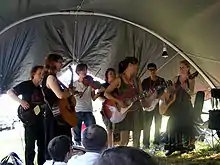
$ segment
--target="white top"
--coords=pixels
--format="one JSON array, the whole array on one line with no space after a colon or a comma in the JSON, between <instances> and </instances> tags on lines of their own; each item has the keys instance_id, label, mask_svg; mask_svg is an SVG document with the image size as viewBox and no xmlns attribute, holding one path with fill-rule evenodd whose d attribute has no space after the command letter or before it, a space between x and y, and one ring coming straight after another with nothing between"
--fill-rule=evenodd
<instances>
[{"instance_id":1,"label":"white top","mask_svg":"<svg viewBox=\"0 0 220 165\"><path fill-rule=\"evenodd\" d=\"M83 155L78 155L80 156L76 155L72 156L71 159L70 158L67 164L68 165L93 165L97 159L98 159L100 155L99 153L91 152L87 152Z\"/></svg>"},{"instance_id":2,"label":"white top","mask_svg":"<svg viewBox=\"0 0 220 165\"><path fill-rule=\"evenodd\" d=\"M56 162L55 160L54 164L53 164L53 160L47 160L44 164L44 165L67 165L67 163L63 162Z\"/></svg>"},{"instance_id":3,"label":"white top","mask_svg":"<svg viewBox=\"0 0 220 165\"><path fill-rule=\"evenodd\" d=\"M86 90L81 98L77 96L74 98L76 98L76 102L75 111L78 112L93 112L92 99L92 88L90 87L87 88L82 82L79 82L78 80L74 82L73 85L76 89L74 90L81 92L83 92L86 88Z\"/></svg>"}]
</instances>

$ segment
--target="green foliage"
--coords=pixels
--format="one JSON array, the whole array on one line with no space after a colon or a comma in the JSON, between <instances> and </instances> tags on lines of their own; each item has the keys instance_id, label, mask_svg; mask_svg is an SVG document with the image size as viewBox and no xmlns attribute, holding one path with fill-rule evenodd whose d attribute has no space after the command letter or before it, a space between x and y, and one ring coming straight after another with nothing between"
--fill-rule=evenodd
<instances>
[{"instance_id":1,"label":"green foliage","mask_svg":"<svg viewBox=\"0 0 220 165\"><path fill-rule=\"evenodd\" d=\"M165 157L164 152L160 151L156 152L155 156L156 156L155 160L156 159L159 165L167 164L178 165L220 165L220 145L215 145L214 147L207 144L201 142L197 142L196 145L196 149L193 151L188 153L182 154L182 155L177 152L168 157Z\"/></svg>"}]
</instances>

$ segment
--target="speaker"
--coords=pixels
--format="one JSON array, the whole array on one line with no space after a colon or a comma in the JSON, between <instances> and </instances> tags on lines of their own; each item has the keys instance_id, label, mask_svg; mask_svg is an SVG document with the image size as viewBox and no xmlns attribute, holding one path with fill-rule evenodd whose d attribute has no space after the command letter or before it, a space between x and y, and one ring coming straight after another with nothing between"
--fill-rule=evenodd
<instances>
[{"instance_id":1,"label":"speaker","mask_svg":"<svg viewBox=\"0 0 220 165\"><path fill-rule=\"evenodd\" d=\"M209 115L208 128L212 130L220 130L220 110L210 110L209 113Z\"/></svg>"},{"instance_id":2,"label":"speaker","mask_svg":"<svg viewBox=\"0 0 220 165\"><path fill-rule=\"evenodd\" d=\"M211 97L213 98L220 99L220 89L213 88L215 89L211 89Z\"/></svg>"}]
</instances>

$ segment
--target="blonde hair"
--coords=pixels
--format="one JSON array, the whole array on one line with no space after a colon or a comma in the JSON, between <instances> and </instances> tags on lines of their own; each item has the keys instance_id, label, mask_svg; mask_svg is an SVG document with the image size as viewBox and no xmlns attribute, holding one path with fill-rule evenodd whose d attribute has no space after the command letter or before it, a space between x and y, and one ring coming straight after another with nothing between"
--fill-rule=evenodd
<instances>
[{"instance_id":1,"label":"blonde hair","mask_svg":"<svg viewBox=\"0 0 220 165\"><path fill-rule=\"evenodd\" d=\"M180 60L180 64L184 64L189 70L188 73L190 76L190 71L191 67L190 63L186 60L182 60L181 62Z\"/></svg>"}]
</instances>

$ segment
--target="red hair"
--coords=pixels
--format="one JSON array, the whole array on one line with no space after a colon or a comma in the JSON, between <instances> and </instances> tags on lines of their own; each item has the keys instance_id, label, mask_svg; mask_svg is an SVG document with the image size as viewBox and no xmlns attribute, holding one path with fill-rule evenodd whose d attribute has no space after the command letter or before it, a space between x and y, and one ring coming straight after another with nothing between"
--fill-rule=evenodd
<instances>
[{"instance_id":1,"label":"red hair","mask_svg":"<svg viewBox=\"0 0 220 165\"><path fill-rule=\"evenodd\" d=\"M55 74L56 69L57 71L56 64L58 62L60 61L58 60L63 60L62 56L58 54L49 54L46 59L45 62L45 74L50 74L48 73L53 74Z\"/></svg>"}]
</instances>

